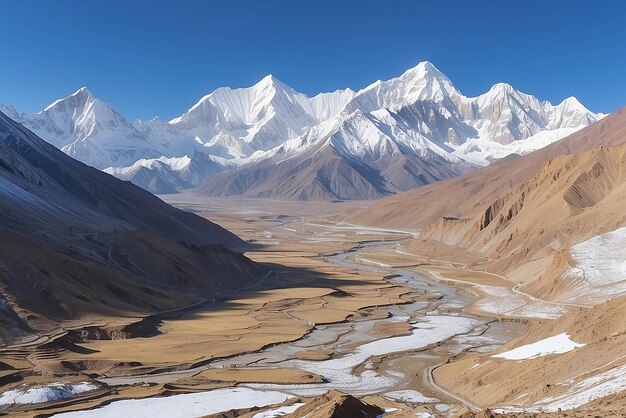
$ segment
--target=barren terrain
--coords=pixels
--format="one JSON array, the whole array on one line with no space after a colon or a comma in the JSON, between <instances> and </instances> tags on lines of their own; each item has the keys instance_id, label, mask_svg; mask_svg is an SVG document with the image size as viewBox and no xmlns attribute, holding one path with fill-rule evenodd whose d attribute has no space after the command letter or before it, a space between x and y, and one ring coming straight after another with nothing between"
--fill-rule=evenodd
<instances>
[{"instance_id":1,"label":"barren terrain","mask_svg":"<svg viewBox=\"0 0 626 418\"><path fill-rule=\"evenodd\" d=\"M20 354L28 351L28 346L3 349L3 390L19 390L26 385L93 382L96 389L53 402L5 405L14 415L29 416L93 409L68 416L106 416L122 411L140 411L151 416L208 415L236 408L243 414L253 406L290 411L317 411L322 418L319 396L335 389L387 410L390 416L425 416L456 415L493 406L515 407L514 398L506 394L527 389L532 380L500 377L493 381L509 381L497 393L456 378L489 369L498 374L488 356L515 340L517 347L568 327L545 327L554 317L577 315L586 308L541 300L523 292L507 277L465 267L477 258L463 251L444 253L441 259L430 257L430 249L415 247L415 237L420 231L366 227L332 221L334 213L357 207L362 203L301 203L255 200L225 199L208 201L189 195L166 196L173 204L208 217L252 244L246 256L271 272L249 288L217 294L207 303L144 320L143 333L103 333L141 320L140 316L93 326L93 331L75 336L70 347L43 352L40 348L23 359ZM617 351L620 336L600 335L583 338L591 354L592 341L614 338ZM349 399L339 396L335 402L354 406ZM479 383L485 372L468 379ZM538 392L532 399L541 400L545 392ZM218 399L229 407L220 410Z\"/></svg>"}]
</instances>

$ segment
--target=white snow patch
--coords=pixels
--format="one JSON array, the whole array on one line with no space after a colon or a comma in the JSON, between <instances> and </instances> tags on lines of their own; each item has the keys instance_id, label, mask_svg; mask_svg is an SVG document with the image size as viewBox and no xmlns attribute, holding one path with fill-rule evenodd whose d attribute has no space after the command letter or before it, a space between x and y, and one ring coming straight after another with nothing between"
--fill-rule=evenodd
<instances>
[{"instance_id":1,"label":"white snow patch","mask_svg":"<svg viewBox=\"0 0 626 418\"><path fill-rule=\"evenodd\" d=\"M421 393L417 391L413 390L400 390L396 391L388 392L383 395L386 398L402 402L406 402L416 404L428 403L432 403L439 402L439 399L435 398L426 397Z\"/></svg>"},{"instance_id":2,"label":"white snow patch","mask_svg":"<svg viewBox=\"0 0 626 418\"><path fill-rule=\"evenodd\" d=\"M33 386L29 387L25 386L4 392L0 396L0 405L13 405L32 404L56 401L71 398L79 394L95 390L99 387L91 382L82 382L77 384L63 383L55 383L47 385Z\"/></svg>"},{"instance_id":3,"label":"white snow patch","mask_svg":"<svg viewBox=\"0 0 626 418\"><path fill-rule=\"evenodd\" d=\"M511 317L530 318L554 319L559 317L566 312L566 308L562 306L543 302L539 300L532 300L529 302L523 295L513 292L512 290L497 286L481 285L475 287L487 294L473 304L475 308L484 312L492 313Z\"/></svg>"},{"instance_id":4,"label":"white snow patch","mask_svg":"<svg viewBox=\"0 0 626 418\"><path fill-rule=\"evenodd\" d=\"M517 407L506 407L493 410L500 413L515 412L554 412L559 409L564 410L574 409L592 401L600 398L624 391L626 391L626 365L622 365L591 377L582 380L572 385L569 389L566 394L554 397L548 397L528 407L523 408Z\"/></svg>"},{"instance_id":5,"label":"white snow patch","mask_svg":"<svg viewBox=\"0 0 626 418\"><path fill-rule=\"evenodd\" d=\"M255 414L252 418L274 418L286 415L294 412L305 404L303 403L294 403L293 405L285 406L270 410L269 410Z\"/></svg>"},{"instance_id":6,"label":"white snow patch","mask_svg":"<svg viewBox=\"0 0 626 418\"><path fill-rule=\"evenodd\" d=\"M491 356L508 360L525 360L540 357L551 354L563 354L585 345L573 342L566 333L564 333L541 340L530 344L524 345L506 352Z\"/></svg>"},{"instance_id":7,"label":"white snow patch","mask_svg":"<svg viewBox=\"0 0 626 418\"><path fill-rule=\"evenodd\" d=\"M574 300L581 298L590 303L600 303L626 293L626 226L614 231L599 235L581 243L575 245L569 250L575 265L568 270L564 276L565 280L575 281L576 286L562 296L563 299Z\"/></svg>"},{"instance_id":8,"label":"white snow patch","mask_svg":"<svg viewBox=\"0 0 626 418\"><path fill-rule=\"evenodd\" d=\"M198 417L230 410L265 406L284 402L292 396L283 393L259 391L248 388L226 388L203 392L177 395L165 397L157 397L116 401L97 409L64 413L53 415L57 417L87 417L91 418L98 417L106 418L113 417L121 418L126 417L177 418Z\"/></svg>"},{"instance_id":9,"label":"white snow patch","mask_svg":"<svg viewBox=\"0 0 626 418\"><path fill-rule=\"evenodd\" d=\"M459 146L450 143L446 144L450 146L454 149L453 154L468 161L469 162L481 166L488 166L492 161L506 157L513 154L524 155L546 146L556 141L572 134L588 125L583 124L572 128L562 128L543 130L525 139L512 141L510 144L501 144L492 140L488 129L479 129L479 138L475 139L471 139Z\"/></svg>"}]
</instances>

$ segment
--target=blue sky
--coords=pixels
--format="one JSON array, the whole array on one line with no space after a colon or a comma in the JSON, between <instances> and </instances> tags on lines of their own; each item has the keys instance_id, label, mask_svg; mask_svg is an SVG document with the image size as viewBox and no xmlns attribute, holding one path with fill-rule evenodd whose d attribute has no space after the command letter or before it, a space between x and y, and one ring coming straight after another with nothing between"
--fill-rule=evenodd
<instances>
[{"instance_id":1,"label":"blue sky","mask_svg":"<svg viewBox=\"0 0 626 418\"><path fill-rule=\"evenodd\" d=\"M523 91L557 103L572 94L593 111L610 112L626 104L626 1L492 1L488 0L370 1L238 1L162 0L106 1L65 0L53 1L19 0L3 2L0 29L0 102L12 104L20 111L36 112L54 100L85 86L131 119L161 116L168 119L185 111L203 95L220 86L249 86L270 72L294 89L310 94L348 87L358 89L376 80L394 77L423 60L432 61L466 95L479 95L496 82L505 81Z\"/></svg>"}]
</instances>

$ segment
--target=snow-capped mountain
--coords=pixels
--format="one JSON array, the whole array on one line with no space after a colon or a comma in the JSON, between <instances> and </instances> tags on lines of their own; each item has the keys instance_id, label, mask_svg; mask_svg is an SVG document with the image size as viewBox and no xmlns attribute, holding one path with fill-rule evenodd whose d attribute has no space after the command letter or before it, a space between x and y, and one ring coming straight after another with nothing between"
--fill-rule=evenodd
<instances>
[{"instance_id":1,"label":"snow-capped mountain","mask_svg":"<svg viewBox=\"0 0 626 418\"><path fill-rule=\"evenodd\" d=\"M243 194L255 196L328 197L341 199L378 197L460 174L511 154L524 154L544 146L596 121L603 116L589 111L572 96L556 106L516 90L508 84L500 83L478 97L466 97L431 63L423 62L396 78L376 82L356 92L349 89L309 97L296 91L270 75L251 87L234 89L222 87L203 97L185 113L167 123L159 119L129 122L111 106L97 99L84 87L66 98L57 101L36 115L22 114L7 106L0 109L73 157L158 193L171 192L210 181L202 190L211 194ZM278 165L286 174L280 178L289 185L275 184ZM286 190L294 187L300 175L302 187L312 190ZM338 170L335 158L343 159L342 170Z\"/></svg>"},{"instance_id":2,"label":"snow-capped mountain","mask_svg":"<svg viewBox=\"0 0 626 418\"><path fill-rule=\"evenodd\" d=\"M130 181L139 186L156 194L167 194L176 193L180 190L192 188L200 185L207 180L225 169L235 167L226 160L195 150L190 158L186 155L182 157L162 157L150 159L140 159L130 166L122 167L109 167L102 170L121 179Z\"/></svg>"},{"instance_id":3,"label":"snow-capped mountain","mask_svg":"<svg viewBox=\"0 0 626 418\"><path fill-rule=\"evenodd\" d=\"M121 115L111 106L94 97L88 89L82 88L67 97L56 101L37 114L32 115L24 114L14 114L11 118L21 123L39 136L73 157L97 168L104 168L108 166L129 164L143 157L157 157L161 155L149 139L142 135Z\"/></svg>"}]
</instances>

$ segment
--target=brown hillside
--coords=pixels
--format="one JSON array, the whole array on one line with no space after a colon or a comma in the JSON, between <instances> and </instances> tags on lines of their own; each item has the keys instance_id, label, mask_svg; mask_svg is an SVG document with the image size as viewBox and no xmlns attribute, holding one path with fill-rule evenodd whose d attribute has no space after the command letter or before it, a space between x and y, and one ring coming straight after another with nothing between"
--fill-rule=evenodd
<instances>
[{"instance_id":1,"label":"brown hillside","mask_svg":"<svg viewBox=\"0 0 626 418\"><path fill-rule=\"evenodd\" d=\"M538 172L547 162L556 157L606 147L613 147L626 144L626 107L608 116L598 122L544 148L519 158L506 160L468 174L415 189L411 191L377 201L364 210L344 217L346 221L357 224L412 229L425 227L443 216L467 217L485 209L494 202L515 189ZM580 205L593 200L594 196L583 196Z\"/></svg>"}]
</instances>

